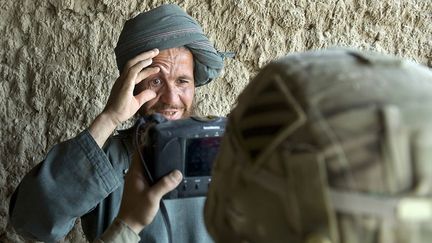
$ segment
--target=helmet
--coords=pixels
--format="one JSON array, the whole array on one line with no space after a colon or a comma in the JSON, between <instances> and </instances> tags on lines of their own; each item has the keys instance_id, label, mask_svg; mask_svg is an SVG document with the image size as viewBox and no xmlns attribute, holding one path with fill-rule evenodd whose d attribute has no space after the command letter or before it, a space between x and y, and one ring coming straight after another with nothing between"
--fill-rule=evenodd
<instances>
[{"instance_id":1,"label":"helmet","mask_svg":"<svg viewBox=\"0 0 432 243\"><path fill-rule=\"evenodd\" d=\"M337 48L289 55L267 65L251 82L240 95L236 106L230 114L224 138L212 172L212 180L205 207L205 220L208 230L216 242L362 242L424 242L432 240L432 73L428 68L406 60L371 52Z\"/></svg>"}]
</instances>

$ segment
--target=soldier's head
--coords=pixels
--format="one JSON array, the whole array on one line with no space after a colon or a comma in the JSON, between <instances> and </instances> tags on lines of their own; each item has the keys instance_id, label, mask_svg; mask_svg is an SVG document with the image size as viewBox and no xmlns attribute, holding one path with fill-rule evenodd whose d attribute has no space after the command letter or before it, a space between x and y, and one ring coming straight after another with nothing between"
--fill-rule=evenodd
<instances>
[{"instance_id":1,"label":"soldier's head","mask_svg":"<svg viewBox=\"0 0 432 243\"><path fill-rule=\"evenodd\" d=\"M343 49L334 49L289 55L266 66L239 96L238 103L230 114L226 132L213 171L212 179L205 210L205 219L208 230L217 242L363 242L426 242L432 238L432 72L427 68L411 62L379 54Z\"/></svg>"}]
</instances>

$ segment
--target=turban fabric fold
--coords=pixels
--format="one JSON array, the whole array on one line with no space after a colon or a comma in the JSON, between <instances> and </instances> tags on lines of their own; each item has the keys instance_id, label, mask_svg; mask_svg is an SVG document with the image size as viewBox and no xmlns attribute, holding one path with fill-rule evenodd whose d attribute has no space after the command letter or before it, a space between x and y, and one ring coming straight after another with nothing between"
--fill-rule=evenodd
<instances>
[{"instance_id":1,"label":"turban fabric fold","mask_svg":"<svg viewBox=\"0 0 432 243\"><path fill-rule=\"evenodd\" d=\"M223 59L221 54L217 51L204 34L201 27L196 21L177 5L173 4L166 4L158 7L147 12L142 13L126 22L119 38L115 51L118 70L122 71L125 65L130 59L143 52L157 48L161 50L184 46L192 52L194 59L194 77L196 86L205 85L218 76L223 67Z\"/></svg>"}]
</instances>

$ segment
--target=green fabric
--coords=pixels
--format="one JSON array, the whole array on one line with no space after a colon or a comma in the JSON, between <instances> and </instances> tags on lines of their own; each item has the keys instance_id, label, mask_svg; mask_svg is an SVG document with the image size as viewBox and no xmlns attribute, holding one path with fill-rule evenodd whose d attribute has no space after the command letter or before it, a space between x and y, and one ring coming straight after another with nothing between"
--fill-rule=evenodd
<instances>
[{"instance_id":1,"label":"green fabric","mask_svg":"<svg viewBox=\"0 0 432 243\"><path fill-rule=\"evenodd\" d=\"M212 171L212 182L208 192L205 210L205 221L209 232L216 242L240 242L251 239L257 242L332 242L367 243L408 242L412 243L431 242L432 236L431 212L432 178L432 71L426 67L394 57L371 52L337 48L292 54L266 65L239 95L235 109L231 111L222 143Z\"/></svg>"},{"instance_id":2,"label":"green fabric","mask_svg":"<svg viewBox=\"0 0 432 243\"><path fill-rule=\"evenodd\" d=\"M147 12L142 13L134 18L127 21L120 35L115 51L118 69L122 71L124 66L130 59L143 52L156 48L161 50L183 46L189 49L192 53L194 57L194 71L195 85L200 86L208 83L218 76L223 67L223 61L222 56L213 46L203 32L201 27L196 21L177 5L171 4L160 6Z\"/></svg>"},{"instance_id":3,"label":"green fabric","mask_svg":"<svg viewBox=\"0 0 432 243\"><path fill-rule=\"evenodd\" d=\"M96 240L92 243L126 243L124 242L131 243L137 243L141 240L140 239L139 235L134 232L127 224L120 220L116 218L111 224L108 228L99 239Z\"/></svg>"}]
</instances>

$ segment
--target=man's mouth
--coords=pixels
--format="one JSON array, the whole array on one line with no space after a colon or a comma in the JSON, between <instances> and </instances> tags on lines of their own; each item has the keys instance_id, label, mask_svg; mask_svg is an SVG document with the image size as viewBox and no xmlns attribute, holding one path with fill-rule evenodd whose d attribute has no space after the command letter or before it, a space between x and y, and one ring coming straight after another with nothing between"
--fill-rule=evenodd
<instances>
[{"instance_id":1,"label":"man's mouth","mask_svg":"<svg viewBox=\"0 0 432 243\"><path fill-rule=\"evenodd\" d=\"M157 110L156 112L160 113L161 114L166 118L169 120L171 120L180 119L182 114L181 114L180 110L167 109L165 110Z\"/></svg>"}]
</instances>

